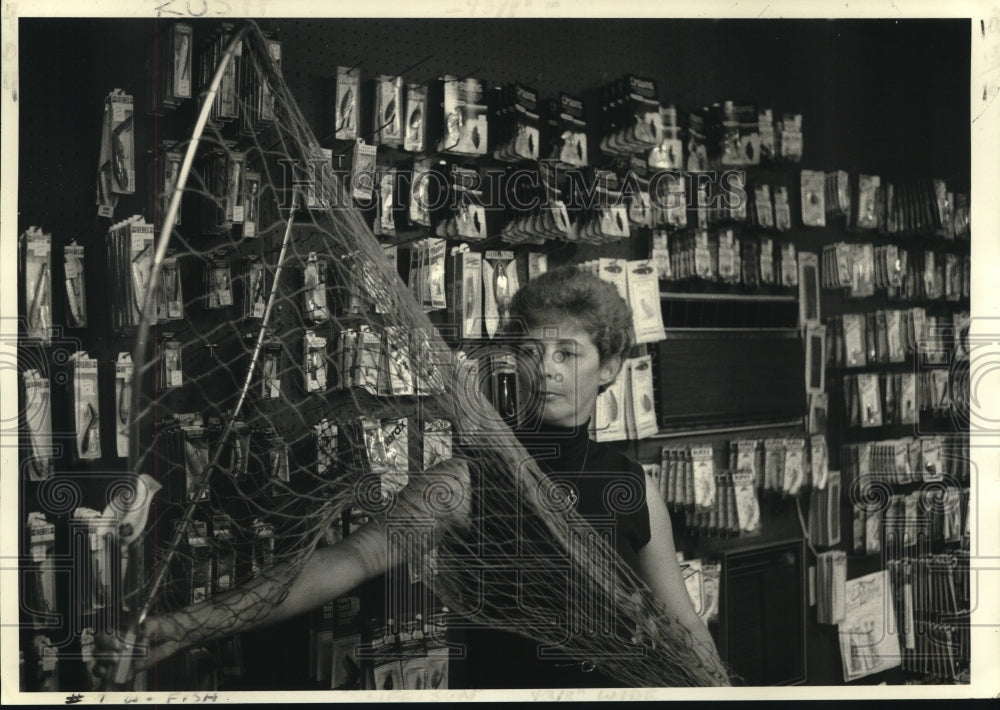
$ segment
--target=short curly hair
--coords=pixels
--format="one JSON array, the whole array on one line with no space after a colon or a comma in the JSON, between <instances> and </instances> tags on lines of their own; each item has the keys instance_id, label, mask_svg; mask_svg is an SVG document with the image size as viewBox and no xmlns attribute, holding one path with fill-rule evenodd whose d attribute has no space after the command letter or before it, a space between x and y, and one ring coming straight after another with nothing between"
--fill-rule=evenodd
<instances>
[{"instance_id":1,"label":"short curly hair","mask_svg":"<svg viewBox=\"0 0 1000 710\"><path fill-rule=\"evenodd\" d=\"M510 316L522 326L528 328L553 324L568 317L573 318L592 339L603 362L613 356L623 356L633 343L632 324L632 309L619 293L614 285L576 266L568 265L552 269L531 280L514 294L509 306Z\"/></svg>"}]
</instances>

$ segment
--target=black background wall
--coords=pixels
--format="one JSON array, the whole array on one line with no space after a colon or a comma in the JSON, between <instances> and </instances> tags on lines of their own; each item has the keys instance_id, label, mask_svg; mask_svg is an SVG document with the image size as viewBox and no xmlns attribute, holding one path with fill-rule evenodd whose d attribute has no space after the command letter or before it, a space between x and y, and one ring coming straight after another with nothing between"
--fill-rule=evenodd
<instances>
[{"instance_id":1,"label":"black background wall","mask_svg":"<svg viewBox=\"0 0 1000 710\"><path fill-rule=\"evenodd\" d=\"M628 72L655 78L661 99L687 110L730 98L803 114L805 141L802 169L867 171L900 181L932 177L946 179L951 190L968 191L970 164L969 60L971 24L966 20L837 21L577 20L436 20L262 20L284 44L284 76L322 145L331 145L331 81L338 65L360 65L363 75L408 71L406 79L424 80L446 73L477 76L497 83L517 80L538 87L542 96L593 89ZM148 79L147 54L160 23L153 20L20 20L20 132L18 230L35 224L51 232L59 245L74 239L91 247L98 244L108 224L95 218L94 185L104 96L115 87L133 94L142 108ZM841 674L835 629L809 623L808 684L839 684ZM258 677L299 677L305 643L299 651L284 643L282 652L261 660ZM137 146L165 138L166 125L138 112ZM113 352L121 345L99 330L92 333L68 333L92 351ZM772 535L798 535L792 511L775 511ZM143 211L144 198L122 199L116 218ZM93 465L111 476L124 474L122 461L109 459ZM38 489L25 484L21 513L34 508ZM848 577L868 572L878 560L854 560ZM283 638L304 634L304 621L285 629ZM257 638L262 647L282 633L268 630ZM824 293L824 316L837 310ZM891 672L863 681L899 680ZM56 412L53 431L68 431ZM95 501L80 504L97 506L104 490L94 490ZM651 450L633 450L651 461Z\"/></svg>"}]
</instances>

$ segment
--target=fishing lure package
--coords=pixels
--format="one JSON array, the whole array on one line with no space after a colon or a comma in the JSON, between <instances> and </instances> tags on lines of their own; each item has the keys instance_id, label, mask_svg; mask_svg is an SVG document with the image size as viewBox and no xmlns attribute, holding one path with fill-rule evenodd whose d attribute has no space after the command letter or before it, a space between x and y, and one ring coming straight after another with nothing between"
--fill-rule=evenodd
<instances>
[{"instance_id":1,"label":"fishing lure package","mask_svg":"<svg viewBox=\"0 0 1000 710\"><path fill-rule=\"evenodd\" d=\"M597 191L597 199L596 218L591 220L587 226L580 230L581 240L589 240L595 243L604 243L630 237L630 232L627 208L621 192L621 185L616 175L609 171L600 170L594 173Z\"/></svg>"},{"instance_id":2,"label":"fishing lure package","mask_svg":"<svg viewBox=\"0 0 1000 710\"><path fill-rule=\"evenodd\" d=\"M108 603L112 588L112 560L118 556L117 533L113 520L102 516L100 511L80 506L73 511L70 524L77 534L82 536L86 543L86 548L89 552L89 557L86 563L90 569L81 576L90 583L83 592L85 606L96 611Z\"/></svg>"},{"instance_id":3,"label":"fishing lure package","mask_svg":"<svg viewBox=\"0 0 1000 710\"><path fill-rule=\"evenodd\" d=\"M306 330L303 339L303 365L304 381L303 385L306 392L320 392L325 391L327 384L327 377L326 338L316 335L312 330Z\"/></svg>"},{"instance_id":4,"label":"fishing lure package","mask_svg":"<svg viewBox=\"0 0 1000 710\"><path fill-rule=\"evenodd\" d=\"M268 295L268 285L267 272L261 260L255 255L249 255L244 262L243 276L241 280L242 288L242 313L244 318L251 319L260 319L264 317Z\"/></svg>"},{"instance_id":5,"label":"fishing lure package","mask_svg":"<svg viewBox=\"0 0 1000 710\"><path fill-rule=\"evenodd\" d=\"M500 103L497 113L497 145L492 154L498 160L509 162L524 160L538 160L540 153L540 103L538 93L535 89L516 83L500 89Z\"/></svg>"},{"instance_id":6,"label":"fishing lure package","mask_svg":"<svg viewBox=\"0 0 1000 710\"><path fill-rule=\"evenodd\" d=\"M361 74L359 66L351 68L339 66L337 70L336 83L336 98L334 118L334 137L338 140L356 140L359 136L359 120L358 115Z\"/></svg>"},{"instance_id":7,"label":"fishing lure package","mask_svg":"<svg viewBox=\"0 0 1000 710\"><path fill-rule=\"evenodd\" d=\"M627 300L632 309L635 343L646 343L664 340L664 324L659 291L659 282L655 262L640 260L627 262L626 270L627 276Z\"/></svg>"},{"instance_id":8,"label":"fishing lure package","mask_svg":"<svg viewBox=\"0 0 1000 710\"><path fill-rule=\"evenodd\" d=\"M361 388L374 395L379 393L379 379L382 362L382 336L367 326L363 326L354 341L355 352L352 358L353 366L352 371L353 377L352 386Z\"/></svg>"},{"instance_id":9,"label":"fishing lure package","mask_svg":"<svg viewBox=\"0 0 1000 710\"><path fill-rule=\"evenodd\" d=\"M118 194L133 194L135 190L135 163L133 109L133 98L117 90L107 98L110 109L108 113L107 136L110 148L112 191Z\"/></svg>"},{"instance_id":10,"label":"fishing lure package","mask_svg":"<svg viewBox=\"0 0 1000 710\"><path fill-rule=\"evenodd\" d=\"M105 242L107 271L111 277L108 291L111 309L113 328L124 329L138 325L141 311L149 288L154 252L153 225L145 223L140 216L136 216L111 226ZM154 309L152 322L156 322L156 309Z\"/></svg>"},{"instance_id":11,"label":"fishing lure package","mask_svg":"<svg viewBox=\"0 0 1000 710\"><path fill-rule=\"evenodd\" d=\"M449 175L446 179L447 191L445 201L437 200L443 207L435 213L436 220L435 235L445 238L468 240L482 240L488 236L487 212L484 206L483 177L475 167L465 167L452 163Z\"/></svg>"},{"instance_id":12,"label":"fishing lure package","mask_svg":"<svg viewBox=\"0 0 1000 710\"><path fill-rule=\"evenodd\" d=\"M406 116L403 128L405 133L403 146L404 150L415 153L422 153L427 148L427 139L428 89L425 84L409 83L406 86Z\"/></svg>"},{"instance_id":13,"label":"fishing lure package","mask_svg":"<svg viewBox=\"0 0 1000 710\"><path fill-rule=\"evenodd\" d=\"M126 352L120 352L115 363L115 420L116 442L116 454L120 459L128 456L130 429L130 415L132 403L132 388L133 366L131 354Z\"/></svg>"},{"instance_id":14,"label":"fishing lure package","mask_svg":"<svg viewBox=\"0 0 1000 710\"><path fill-rule=\"evenodd\" d=\"M377 164L377 146L367 144L359 138L354 147L354 159L352 164L351 183L351 196L363 207L370 206L377 195L376 191L378 187L376 178Z\"/></svg>"},{"instance_id":15,"label":"fishing lure package","mask_svg":"<svg viewBox=\"0 0 1000 710\"><path fill-rule=\"evenodd\" d=\"M52 236L35 227L31 227L21 235L19 241L21 282L23 286L23 313L28 314L25 323L27 337L35 339L42 343L50 342L53 323L52 308L52 261L51 256Z\"/></svg>"},{"instance_id":16,"label":"fishing lure package","mask_svg":"<svg viewBox=\"0 0 1000 710\"><path fill-rule=\"evenodd\" d=\"M658 420L654 405L654 395L652 365L652 358L649 354L638 358L632 358L627 361L627 365L629 405L631 410L629 438L636 439L644 439L657 433L659 429Z\"/></svg>"},{"instance_id":17,"label":"fishing lure package","mask_svg":"<svg viewBox=\"0 0 1000 710\"><path fill-rule=\"evenodd\" d=\"M396 396L405 396L414 394L413 371L410 349L410 335L407 328L400 326L387 326L383 332L384 341L382 347L385 362L380 367L380 383L378 389L380 393Z\"/></svg>"},{"instance_id":18,"label":"fishing lure package","mask_svg":"<svg viewBox=\"0 0 1000 710\"><path fill-rule=\"evenodd\" d=\"M588 165L588 150L587 125L582 98L561 92L558 99L547 100L547 122L548 135L546 140L547 150L543 153L544 157L557 160L562 165L580 168Z\"/></svg>"},{"instance_id":19,"label":"fishing lure package","mask_svg":"<svg viewBox=\"0 0 1000 710\"><path fill-rule=\"evenodd\" d=\"M307 176L303 185L305 202L304 206L311 211L322 210L328 210L333 207L327 188L331 184L333 152L328 148L320 148L306 164ZM366 186L374 186L374 178L365 175Z\"/></svg>"},{"instance_id":20,"label":"fishing lure package","mask_svg":"<svg viewBox=\"0 0 1000 710\"><path fill-rule=\"evenodd\" d=\"M330 317L327 288L328 264L325 258L319 258L316 252L310 252L303 268L303 314L312 322L318 325L327 322Z\"/></svg>"},{"instance_id":21,"label":"fishing lure package","mask_svg":"<svg viewBox=\"0 0 1000 710\"><path fill-rule=\"evenodd\" d=\"M663 137L663 131L656 82L651 79L634 75L628 75L604 88L603 97L604 107L600 146L604 153L625 155L638 151L647 151L659 145Z\"/></svg>"},{"instance_id":22,"label":"fishing lure package","mask_svg":"<svg viewBox=\"0 0 1000 710\"><path fill-rule=\"evenodd\" d=\"M43 625L48 615L58 613L56 590L55 564L55 526L47 520L44 514L39 512L29 512L27 520L27 540L30 552L31 563L27 570L27 575L24 582L27 588L24 598L25 607L38 625Z\"/></svg>"},{"instance_id":23,"label":"fishing lure package","mask_svg":"<svg viewBox=\"0 0 1000 710\"><path fill-rule=\"evenodd\" d=\"M231 264L229 260L224 258L216 258L205 264L204 279L205 308L210 309L226 308L233 305L233 298L231 272Z\"/></svg>"},{"instance_id":24,"label":"fishing lure package","mask_svg":"<svg viewBox=\"0 0 1000 710\"><path fill-rule=\"evenodd\" d=\"M97 360L90 357L85 353L77 352L70 356L76 448L75 453L78 459L99 459L102 451L100 433L100 409L98 395L98 371Z\"/></svg>"},{"instance_id":25,"label":"fishing lure package","mask_svg":"<svg viewBox=\"0 0 1000 710\"><path fill-rule=\"evenodd\" d=\"M396 222L395 217L397 174L396 168L380 168L377 173L379 177L377 209L373 226L373 234L380 237L390 237L396 235Z\"/></svg>"},{"instance_id":26,"label":"fishing lure package","mask_svg":"<svg viewBox=\"0 0 1000 710\"><path fill-rule=\"evenodd\" d=\"M82 328L87 326L87 309L84 262L84 250L82 246L76 244L75 240L64 248L64 278L66 293L67 317L67 326L75 328Z\"/></svg>"},{"instance_id":27,"label":"fishing lure package","mask_svg":"<svg viewBox=\"0 0 1000 710\"><path fill-rule=\"evenodd\" d=\"M165 67L165 71L156 73L159 84L159 109L173 110L192 97L193 53L193 25L182 22L168 23L163 36L157 46L161 54L158 66Z\"/></svg>"},{"instance_id":28,"label":"fishing lure package","mask_svg":"<svg viewBox=\"0 0 1000 710\"><path fill-rule=\"evenodd\" d=\"M181 341L174 339L174 333L163 333L159 356L161 366L157 368L158 378L158 390L163 391L180 387L184 384L182 365L182 345Z\"/></svg>"},{"instance_id":29,"label":"fishing lure package","mask_svg":"<svg viewBox=\"0 0 1000 710\"><path fill-rule=\"evenodd\" d=\"M27 427L29 443L29 456L26 464L30 480L37 481L47 479L52 473L51 464L52 448L51 400L49 379L38 370L32 369L22 373L24 411L24 421Z\"/></svg>"},{"instance_id":30,"label":"fishing lure package","mask_svg":"<svg viewBox=\"0 0 1000 710\"><path fill-rule=\"evenodd\" d=\"M459 339L476 338L482 333L482 315L484 282L482 278L482 254L470 250L467 244L453 247L451 254L452 260L449 312L457 329L456 335Z\"/></svg>"},{"instance_id":31,"label":"fishing lure package","mask_svg":"<svg viewBox=\"0 0 1000 710\"><path fill-rule=\"evenodd\" d=\"M449 74L429 85L428 104L431 135L437 136L437 150L441 152L470 155L486 155L488 151L489 128L488 107L489 93L485 82L472 77L461 79Z\"/></svg>"},{"instance_id":32,"label":"fishing lure package","mask_svg":"<svg viewBox=\"0 0 1000 710\"><path fill-rule=\"evenodd\" d=\"M237 61L237 82L243 101L240 112L240 134L251 138L255 132L270 127L275 119L275 98L269 82L264 79L256 66L251 62ZM282 72L283 46L281 42L265 34L269 59L275 72L280 76Z\"/></svg>"},{"instance_id":33,"label":"fishing lure package","mask_svg":"<svg viewBox=\"0 0 1000 710\"><path fill-rule=\"evenodd\" d=\"M491 338L503 331L508 319L508 311L510 300L519 287L514 252L508 251L487 250L482 265L482 278L484 297L483 316L486 333Z\"/></svg>"},{"instance_id":34,"label":"fishing lure package","mask_svg":"<svg viewBox=\"0 0 1000 710\"><path fill-rule=\"evenodd\" d=\"M97 195L98 215L107 218L112 217L119 195L135 193L135 157L133 111L133 96L123 93L120 89L116 89L106 97L102 133L102 138L98 164Z\"/></svg>"},{"instance_id":35,"label":"fishing lure package","mask_svg":"<svg viewBox=\"0 0 1000 710\"><path fill-rule=\"evenodd\" d=\"M404 87L402 77L382 75L377 78L375 85L375 104L372 118L373 122L372 133L376 144L403 148L404 139L403 109L404 105Z\"/></svg>"},{"instance_id":36,"label":"fishing lure package","mask_svg":"<svg viewBox=\"0 0 1000 710\"><path fill-rule=\"evenodd\" d=\"M625 408L626 404L627 384L625 378L619 377L602 393L598 395L595 405L595 413L591 419L594 429L592 438L597 441L619 441L627 438Z\"/></svg>"}]
</instances>

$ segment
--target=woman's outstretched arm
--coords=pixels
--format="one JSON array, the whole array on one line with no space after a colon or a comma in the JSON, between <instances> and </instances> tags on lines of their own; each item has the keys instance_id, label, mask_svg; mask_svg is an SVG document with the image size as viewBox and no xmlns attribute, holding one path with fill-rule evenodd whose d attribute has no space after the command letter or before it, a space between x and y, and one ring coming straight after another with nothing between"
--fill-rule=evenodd
<instances>
[{"instance_id":1,"label":"woman's outstretched arm","mask_svg":"<svg viewBox=\"0 0 1000 710\"><path fill-rule=\"evenodd\" d=\"M288 583L289 563L279 563L237 589L220 596L175 611L148 617L142 626L141 636L149 651L135 660L134 670L142 670L156 664L184 648L210 642L233 634L283 621L319 607L386 571L392 562L411 559L422 551L390 550L399 536L387 535L385 521L376 518L332 546L316 549L298 572L281 602L269 608L262 608L262 600L274 598L281 586ZM447 532L466 523L469 512L468 471L465 462L453 459L439 464L427 472L412 474L410 482L399 495L393 514L400 522L408 519L432 521L435 532ZM98 651L103 652L98 674L107 676L112 660L111 652L122 650L121 640L103 634L98 639ZM452 505L430 507L426 501L431 496L451 498Z\"/></svg>"}]
</instances>

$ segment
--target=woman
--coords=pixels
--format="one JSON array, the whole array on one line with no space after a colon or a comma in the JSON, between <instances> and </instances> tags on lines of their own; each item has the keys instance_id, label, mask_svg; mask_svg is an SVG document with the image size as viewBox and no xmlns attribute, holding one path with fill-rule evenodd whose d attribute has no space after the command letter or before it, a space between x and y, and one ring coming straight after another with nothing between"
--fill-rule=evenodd
<instances>
[{"instance_id":1,"label":"woman","mask_svg":"<svg viewBox=\"0 0 1000 710\"><path fill-rule=\"evenodd\" d=\"M510 306L511 322L521 325L521 336L540 367L538 400L540 424L518 431L519 438L545 474L569 489L569 503L584 520L606 528L620 557L643 580L666 611L690 633L694 654L721 685L729 680L706 627L695 612L680 574L668 514L652 481L636 463L588 437L588 423L598 395L616 380L631 342L631 310L612 285L575 267L562 267L543 274L515 293ZM150 655L137 661L137 668L147 667L187 645L194 645L241 630L290 618L346 593L364 581L386 571L389 557L383 523L376 520L334 545L317 550L295 578L285 599L266 616L249 625L232 621L241 615L240 598L250 611L253 595L206 602L168 615L147 619L142 634L152 645ZM620 684L594 670L601 659L545 657L547 649L518 633L473 625L465 634L468 679L471 687L608 687ZM455 504L433 516L444 555L467 549L484 519L488 526L508 524L493 512L507 502L489 497L511 494L484 486L485 476L475 465L474 441L467 463L456 457L427 474L436 484L445 486ZM631 483L640 493L627 510L608 511L605 492L614 483ZM490 587L492 595L508 588L511 597L522 595L521 581L529 575L511 575ZM420 510L427 510L421 496L414 492L406 502ZM510 541L500 547L514 547L518 543L503 531L492 539ZM421 488L412 482L404 491ZM259 578L249 584L268 584Z\"/></svg>"}]
</instances>

